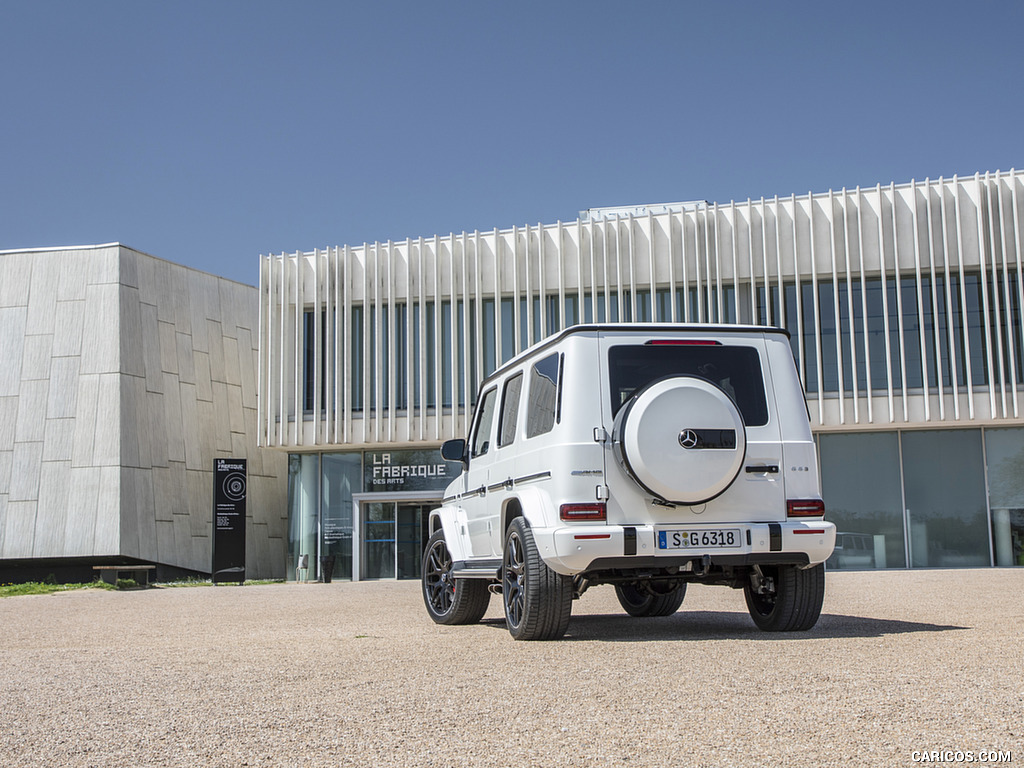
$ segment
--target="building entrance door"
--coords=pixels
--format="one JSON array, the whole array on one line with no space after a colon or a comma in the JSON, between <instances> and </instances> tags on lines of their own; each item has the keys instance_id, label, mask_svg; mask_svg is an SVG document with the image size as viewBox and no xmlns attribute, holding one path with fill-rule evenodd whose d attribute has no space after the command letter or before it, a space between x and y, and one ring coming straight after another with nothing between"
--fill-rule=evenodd
<instances>
[{"instance_id":1,"label":"building entrance door","mask_svg":"<svg viewBox=\"0 0 1024 768\"><path fill-rule=\"evenodd\" d=\"M428 532L429 511L437 504L418 501L365 501L360 504L361 540L360 577L367 580L396 578L401 579L419 579L423 550L429 537Z\"/></svg>"}]
</instances>

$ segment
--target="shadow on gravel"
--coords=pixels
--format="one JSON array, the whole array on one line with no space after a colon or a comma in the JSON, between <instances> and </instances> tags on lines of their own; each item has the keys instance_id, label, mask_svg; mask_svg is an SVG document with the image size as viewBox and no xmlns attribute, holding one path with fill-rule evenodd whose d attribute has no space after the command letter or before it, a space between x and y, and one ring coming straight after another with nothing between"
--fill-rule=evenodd
<instances>
[{"instance_id":1,"label":"shadow on gravel","mask_svg":"<svg viewBox=\"0 0 1024 768\"><path fill-rule=\"evenodd\" d=\"M621 614L583 615L571 617L565 641L639 642L660 641L698 641L720 639L735 639L772 641L780 639L807 640L834 638L867 638L910 633L959 631L971 629L967 627L831 614L823 614L814 628L805 632L774 633L764 632L756 628L746 613L698 611L691 612L681 611L671 617L640 619ZM486 619L483 624L505 631L504 619Z\"/></svg>"}]
</instances>

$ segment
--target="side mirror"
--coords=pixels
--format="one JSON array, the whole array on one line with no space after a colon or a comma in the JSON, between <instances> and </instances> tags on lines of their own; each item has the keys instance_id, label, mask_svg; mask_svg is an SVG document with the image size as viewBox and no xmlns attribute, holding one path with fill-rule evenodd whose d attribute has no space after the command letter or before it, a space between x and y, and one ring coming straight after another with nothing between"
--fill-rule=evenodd
<instances>
[{"instance_id":1,"label":"side mirror","mask_svg":"<svg viewBox=\"0 0 1024 768\"><path fill-rule=\"evenodd\" d=\"M441 447L441 456L447 461L458 461L468 468L468 456L466 448L466 441L463 439L451 439L443 443Z\"/></svg>"}]
</instances>

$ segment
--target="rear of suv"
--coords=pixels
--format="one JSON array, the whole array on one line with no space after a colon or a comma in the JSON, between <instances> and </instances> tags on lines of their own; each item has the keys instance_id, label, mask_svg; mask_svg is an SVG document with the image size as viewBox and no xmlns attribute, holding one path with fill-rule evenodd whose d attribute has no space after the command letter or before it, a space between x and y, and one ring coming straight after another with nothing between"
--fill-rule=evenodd
<instances>
[{"instance_id":1,"label":"rear of suv","mask_svg":"<svg viewBox=\"0 0 1024 768\"><path fill-rule=\"evenodd\" d=\"M472 623L484 616L492 592L502 595L508 629L515 639L553 639L565 634L573 600L594 585L612 584L623 609L633 616L669 616L681 606L688 583L714 584L743 589L754 624L767 631L804 631L817 623L824 595L824 563L835 545L835 527L824 519L815 451L803 394L785 331L761 326L576 325L515 357L482 383L469 437L442 445L444 459L463 462L465 470L447 489L442 507L432 511L422 577L424 601L432 620L444 624Z\"/></svg>"}]
</instances>

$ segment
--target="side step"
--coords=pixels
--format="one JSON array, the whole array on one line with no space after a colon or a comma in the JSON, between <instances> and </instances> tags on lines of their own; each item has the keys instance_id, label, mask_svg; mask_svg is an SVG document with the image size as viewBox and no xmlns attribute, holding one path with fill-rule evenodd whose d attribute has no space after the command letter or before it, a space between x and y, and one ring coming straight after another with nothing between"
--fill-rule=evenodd
<instances>
[{"instance_id":1,"label":"side step","mask_svg":"<svg viewBox=\"0 0 1024 768\"><path fill-rule=\"evenodd\" d=\"M500 579L501 563L501 559L487 559L489 560L466 561L457 561L452 564L452 576L458 578L473 578L495 580Z\"/></svg>"}]
</instances>

